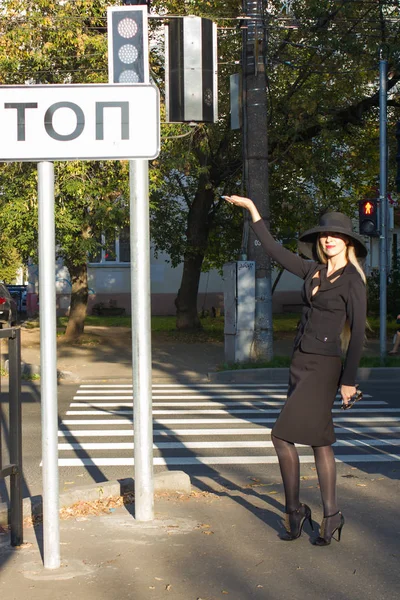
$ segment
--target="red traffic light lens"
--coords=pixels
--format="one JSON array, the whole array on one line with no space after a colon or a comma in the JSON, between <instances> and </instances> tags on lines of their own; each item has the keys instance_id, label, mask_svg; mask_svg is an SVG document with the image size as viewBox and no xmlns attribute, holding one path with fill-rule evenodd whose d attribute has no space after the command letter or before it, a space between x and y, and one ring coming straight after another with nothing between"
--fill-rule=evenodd
<instances>
[{"instance_id":1,"label":"red traffic light lens","mask_svg":"<svg viewBox=\"0 0 400 600\"><path fill-rule=\"evenodd\" d=\"M375 207L374 204L368 201L362 205L362 211L364 215L373 215L375 211Z\"/></svg>"}]
</instances>

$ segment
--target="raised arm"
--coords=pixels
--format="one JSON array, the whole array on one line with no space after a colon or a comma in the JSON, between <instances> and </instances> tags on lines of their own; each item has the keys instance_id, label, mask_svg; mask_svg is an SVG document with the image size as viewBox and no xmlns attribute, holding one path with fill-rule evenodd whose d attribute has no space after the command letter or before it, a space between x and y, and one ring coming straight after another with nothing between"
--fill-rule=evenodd
<instances>
[{"instance_id":1,"label":"raised arm","mask_svg":"<svg viewBox=\"0 0 400 600\"><path fill-rule=\"evenodd\" d=\"M304 279L309 272L312 265L310 261L303 259L296 254L285 248L272 237L252 200L235 195L222 197L231 204L247 209L250 213L252 221L252 228L267 254L274 260L290 272Z\"/></svg>"}]
</instances>

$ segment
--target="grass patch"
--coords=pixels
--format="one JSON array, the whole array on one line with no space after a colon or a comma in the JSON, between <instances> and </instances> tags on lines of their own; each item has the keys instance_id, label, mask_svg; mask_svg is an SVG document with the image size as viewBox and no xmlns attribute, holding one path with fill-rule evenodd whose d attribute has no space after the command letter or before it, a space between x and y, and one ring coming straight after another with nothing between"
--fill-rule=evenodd
<instances>
[{"instance_id":1,"label":"grass patch","mask_svg":"<svg viewBox=\"0 0 400 600\"><path fill-rule=\"evenodd\" d=\"M235 370L277 368L286 368L290 367L290 363L291 361L289 356L275 356L272 361L259 361L240 363L223 363L217 366L217 371ZM374 356L362 357L360 363L360 367L372 368L383 367L400 367L400 355L398 356L386 356L382 363L380 357Z\"/></svg>"},{"instance_id":2,"label":"grass patch","mask_svg":"<svg viewBox=\"0 0 400 600\"><path fill-rule=\"evenodd\" d=\"M388 356L384 357L382 363L380 357L376 356L368 356L366 357L362 357L360 363L360 367L374 368L377 367L400 367L400 356Z\"/></svg>"},{"instance_id":3,"label":"grass patch","mask_svg":"<svg viewBox=\"0 0 400 600\"><path fill-rule=\"evenodd\" d=\"M151 321L151 332L163 339L167 339L190 343L201 342L224 342L224 317L206 317L201 319L202 330L183 331L176 329L176 316L152 316ZM300 317L300 313L283 313L273 315L274 340L294 339ZM131 327L131 316L102 316L88 315L85 320L85 325L90 326L113 327ZM367 332L367 339L379 339L379 333L380 323L379 316L374 315L367 317L370 328ZM389 343L398 327L395 319L389 317L387 321L387 336ZM62 330L66 328L68 321L68 317L58 317L57 326ZM24 323L24 327L31 328L39 327L39 319L32 319Z\"/></svg>"},{"instance_id":4,"label":"grass patch","mask_svg":"<svg viewBox=\"0 0 400 600\"><path fill-rule=\"evenodd\" d=\"M201 319L202 330L176 330L176 317L172 316L164 317L156 316L151 318L151 325L153 336L160 340L171 341L178 341L184 343L224 343L224 317L206 317Z\"/></svg>"},{"instance_id":5,"label":"grass patch","mask_svg":"<svg viewBox=\"0 0 400 600\"><path fill-rule=\"evenodd\" d=\"M375 339L379 339L380 333L380 319L378 315L368 316L368 323L370 331L367 326L366 332L367 338ZM390 342L392 338L399 327L400 326L396 323L396 319L388 316L387 321L387 337Z\"/></svg>"},{"instance_id":6,"label":"grass patch","mask_svg":"<svg viewBox=\"0 0 400 600\"><path fill-rule=\"evenodd\" d=\"M90 326L115 327L131 327L131 320L130 316L106 316L88 315L85 319L85 325ZM58 317L57 322L58 327L66 327L68 322L68 317L64 316L62 317Z\"/></svg>"},{"instance_id":7,"label":"grass patch","mask_svg":"<svg viewBox=\"0 0 400 600\"><path fill-rule=\"evenodd\" d=\"M176 330L176 316L153 316L151 319L151 330L153 335L160 341L178 341L184 343L199 343L224 342L224 317L206 317L201 319L202 330ZM118 327L131 327L131 320L130 316L86 316L85 326ZM59 330L57 334L61 338L64 334L68 321L68 317L59 317L57 320L57 326ZM96 345L89 340L85 341L85 333L80 342L81 344Z\"/></svg>"},{"instance_id":8,"label":"grass patch","mask_svg":"<svg viewBox=\"0 0 400 600\"><path fill-rule=\"evenodd\" d=\"M36 318L31 318L24 321L23 326L24 328L29 329L34 329L39 327L40 326L39 319L35 317Z\"/></svg>"}]
</instances>

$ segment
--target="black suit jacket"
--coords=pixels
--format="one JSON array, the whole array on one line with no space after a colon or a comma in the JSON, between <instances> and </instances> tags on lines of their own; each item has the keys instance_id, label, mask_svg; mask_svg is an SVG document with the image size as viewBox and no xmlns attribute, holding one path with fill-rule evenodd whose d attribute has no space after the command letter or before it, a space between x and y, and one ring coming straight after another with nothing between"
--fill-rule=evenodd
<instances>
[{"instance_id":1,"label":"black suit jacket","mask_svg":"<svg viewBox=\"0 0 400 600\"><path fill-rule=\"evenodd\" d=\"M342 356L340 335L347 319L350 328L351 336L345 359L341 380L341 384L354 385L364 342L366 318L366 289L363 280L355 267L351 263L327 277L327 265L312 261L306 260L286 249L274 240L265 225L264 220L252 224L253 230L269 256L286 269L304 280L302 292L303 309L294 345L307 353L334 356ZM312 296L313 286L320 284L316 294Z\"/></svg>"}]
</instances>

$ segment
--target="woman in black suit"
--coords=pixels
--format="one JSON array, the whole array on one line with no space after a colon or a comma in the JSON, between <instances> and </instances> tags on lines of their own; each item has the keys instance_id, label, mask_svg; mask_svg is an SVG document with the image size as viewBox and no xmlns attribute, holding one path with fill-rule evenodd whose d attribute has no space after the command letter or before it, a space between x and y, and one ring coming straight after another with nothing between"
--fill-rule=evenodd
<instances>
[{"instance_id":1,"label":"woman in black suit","mask_svg":"<svg viewBox=\"0 0 400 600\"><path fill-rule=\"evenodd\" d=\"M366 318L366 278L357 259L366 257L367 250L361 236L353 233L350 218L339 212L329 212L321 217L319 225L301 235L299 239L299 250L312 261L306 260L286 249L273 239L253 202L247 198L233 196L224 198L230 203L249 210L252 220L252 228L268 255L286 269L304 279L302 294L303 310L295 341L290 370L287 400L272 430L272 439L278 458L285 491L285 512L286 534L281 538L288 541L299 538L306 519L312 527L311 509L299 501L300 475L299 458L295 443L312 446L320 485L324 514L319 537L313 542L320 546L329 545L335 532L339 541L345 519L338 508L336 496L336 467L332 444L336 441L331 410L339 387L344 408L356 392L355 379L364 341ZM344 363L341 358L343 349L346 353Z\"/></svg>"}]
</instances>

